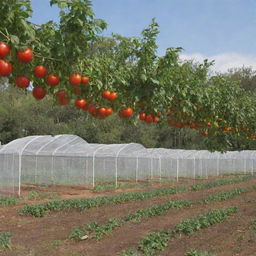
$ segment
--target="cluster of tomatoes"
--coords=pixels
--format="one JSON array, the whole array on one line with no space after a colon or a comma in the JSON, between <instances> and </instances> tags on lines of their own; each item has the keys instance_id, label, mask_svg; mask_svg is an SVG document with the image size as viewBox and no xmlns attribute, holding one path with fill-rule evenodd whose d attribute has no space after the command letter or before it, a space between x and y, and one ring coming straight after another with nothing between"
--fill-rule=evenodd
<instances>
[{"instance_id":1,"label":"cluster of tomatoes","mask_svg":"<svg viewBox=\"0 0 256 256\"><path fill-rule=\"evenodd\" d=\"M6 57L10 54L10 46L7 44L3 42L0 42L0 76L2 76L2 77L10 75L12 72L12 64L8 61L3 59Z\"/></svg>"},{"instance_id":2,"label":"cluster of tomatoes","mask_svg":"<svg viewBox=\"0 0 256 256\"><path fill-rule=\"evenodd\" d=\"M74 105L78 108L84 111L88 111L90 115L96 118L103 119L113 114L113 109L110 107L99 107L96 105L90 105L85 98L80 97L75 100ZM10 53L10 46L6 43L0 41L0 76L9 76L12 72L12 64L8 61L4 60ZM52 87L58 86L60 82L60 78L57 74L48 73L48 70L43 65L39 65L34 68L34 76L41 79L45 79L46 84ZM89 77L74 73L69 76L69 82L73 89L74 94L79 96L81 93L80 85L87 85L90 81ZM17 52L17 58L20 63L29 63L33 58L33 52L30 48L26 48L25 50ZM68 105L70 101L69 96L67 91L63 89L56 91L55 96L57 101L59 105ZM142 111L139 115L139 119L148 123L157 123L160 121L160 117L157 115L147 114ZM35 99L40 100L46 96L47 92L44 86L36 86L32 89L32 93ZM25 76L17 76L15 79L16 85L21 88L28 88L30 85L30 79ZM118 113L119 118L128 118L133 116L134 112L133 108L129 107L121 109ZM116 101L117 97L117 93L106 90L102 92L102 98L110 102ZM169 120L169 124L179 128L187 126L182 124L177 123L173 124ZM207 136L206 132L203 132L202 135ZM190 127L196 129L198 127Z\"/></svg>"},{"instance_id":3,"label":"cluster of tomatoes","mask_svg":"<svg viewBox=\"0 0 256 256\"><path fill-rule=\"evenodd\" d=\"M69 82L72 88L73 92L77 97L74 102L74 105L78 108L89 113L92 117L96 118L103 119L113 114L113 109L110 107L100 107L94 104L90 104L85 98L81 98L81 89L83 85L88 85L91 79L87 76L82 76L77 73L69 75ZM4 42L0 42L0 77L5 77L11 75L13 68L12 63L5 59L10 53L10 46ZM37 65L33 71L35 78L44 79L46 84L51 87L59 86L60 82L60 77L56 74L49 73L46 67L42 65ZM173 121L169 115L168 117L168 125L178 128L188 127L192 129L199 130L202 136L208 136L208 132L207 128L211 127L211 122L201 123L179 122ZM16 55L18 62L23 63L28 63L32 61L33 57L33 51L29 48L18 51ZM54 93L59 105L67 105L70 103L69 94L66 90L61 89ZM139 113L138 118L147 123L158 123L160 120L160 114L147 114L143 111ZM45 86L33 86L32 93L35 99L40 100L46 96L47 92ZM17 76L14 81L19 88L29 88L31 80L25 76ZM134 109L130 107L126 107L121 109L118 113L119 118L131 118L134 114ZM106 90L102 91L102 98L110 102L114 102L117 98L117 93ZM235 130L229 127L222 128L223 132L232 132ZM255 140L256 136L252 136Z\"/></svg>"},{"instance_id":4,"label":"cluster of tomatoes","mask_svg":"<svg viewBox=\"0 0 256 256\"><path fill-rule=\"evenodd\" d=\"M160 120L159 116L150 114L147 114L143 112L142 111L139 115L139 119L146 122L147 123L153 123L151 122L155 123L158 123Z\"/></svg>"}]
</instances>

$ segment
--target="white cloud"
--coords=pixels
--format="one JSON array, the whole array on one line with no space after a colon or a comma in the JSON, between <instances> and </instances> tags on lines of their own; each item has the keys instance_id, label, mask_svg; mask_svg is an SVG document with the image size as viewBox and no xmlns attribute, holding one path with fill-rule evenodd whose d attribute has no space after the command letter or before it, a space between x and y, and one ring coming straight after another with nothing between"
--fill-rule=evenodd
<instances>
[{"instance_id":1,"label":"white cloud","mask_svg":"<svg viewBox=\"0 0 256 256\"><path fill-rule=\"evenodd\" d=\"M215 64L214 65L211 69L213 70L211 71L221 72L225 72L229 69L233 68L237 68L245 66L246 67L251 67L256 70L256 56L244 55L239 54L235 53L225 53L212 56L209 56L203 55L199 53L194 53L192 54L181 54L180 57L181 60L190 60L192 59L197 62L203 62L204 59L208 59L210 61L215 60Z\"/></svg>"}]
</instances>

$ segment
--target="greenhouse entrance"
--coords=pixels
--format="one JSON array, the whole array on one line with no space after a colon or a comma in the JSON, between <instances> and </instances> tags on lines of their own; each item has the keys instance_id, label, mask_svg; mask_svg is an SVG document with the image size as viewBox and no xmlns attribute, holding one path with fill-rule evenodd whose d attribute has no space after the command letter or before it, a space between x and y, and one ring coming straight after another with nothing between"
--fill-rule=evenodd
<instances>
[{"instance_id":1,"label":"greenhouse entrance","mask_svg":"<svg viewBox=\"0 0 256 256\"><path fill-rule=\"evenodd\" d=\"M74 135L59 135L55 136L30 136L15 140L5 145L0 148L0 194L10 194L21 195L21 184L46 185L69 185L82 186L85 188L91 188L100 183L112 183L117 186L119 182L157 179L159 180L166 179L193 178L200 177L205 178L226 174L237 173L254 174L256 166L255 151L229 152L224 154L220 153L213 153L203 150L180 150L156 148L154 149L146 149L142 145L134 143L126 144L90 144L81 138Z\"/></svg>"}]
</instances>

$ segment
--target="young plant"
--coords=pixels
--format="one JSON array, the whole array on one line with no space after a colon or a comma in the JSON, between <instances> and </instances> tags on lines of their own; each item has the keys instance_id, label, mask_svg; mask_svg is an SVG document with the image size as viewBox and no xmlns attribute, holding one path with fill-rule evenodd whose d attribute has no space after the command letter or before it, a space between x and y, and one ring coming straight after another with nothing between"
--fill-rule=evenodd
<instances>
[{"instance_id":1,"label":"young plant","mask_svg":"<svg viewBox=\"0 0 256 256\"><path fill-rule=\"evenodd\" d=\"M155 256L158 251L163 251L167 245L170 237L174 237L179 236L183 234L186 235L190 235L199 230L221 222L225 220L229 216L234 213L238 210L236 207L232 206L225 209L218 210L212 210L206 213L194 218L185 220L176 225L173 229L161 230L158 232L151 232L140 242L138 246L138 250L143 253L143 255L151 256Z\"/></svg>"},{"instance_id":2,"label":"young plant","mask_svg":"<svg viewBox=\"0 0 256 256\"><path fill-rule=\"evenodd\" d=\"M18 198L14 197L4 196L0 196L0 206L5 206L16 205L19 200Z\"/></svg>"},{"instance_id":3,"label":"young plant","mask_svg":"<svg viewBox=\"0 0 256 256\"><path fill-rule=\"evenodd\" d=\"M0 236L0 251L4 249L10 249L11 247L11 238L12 234L9 232L4 232L6 233L1 233Z\"/></svg>"},{"instance_id":4,"label":"young plant","mask_svg":"<svg viewBox=\"0 0 256 256\"><path fill-rule=\"evenodd\" d=\"M201 252L194 249L192 249L188 252L187 252L185 256L217 256L213 254L208 252Z\"/></svg>"},{"instance_id":5,"label":"young plant","mask_svg":"<svg viewBox=\"0 0 256 256\"><path fill-rule=\"evenodd\" d=\"M244 188L238 188L225 192L218 193L204 197L203 200L206 203L213 201L223 201L228 199L234 197L243 193L248 193L246 192L252 191L252 189Z\"/></svg>"}]
</instances>

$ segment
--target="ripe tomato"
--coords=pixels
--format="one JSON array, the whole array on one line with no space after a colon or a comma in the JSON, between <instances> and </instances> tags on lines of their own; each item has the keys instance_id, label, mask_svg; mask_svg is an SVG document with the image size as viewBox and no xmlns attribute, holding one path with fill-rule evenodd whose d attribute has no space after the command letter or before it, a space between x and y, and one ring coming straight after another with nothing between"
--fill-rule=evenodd
<instances>
[{"instance_id":1,"label":"ripe tomato","mask_svg":"<svg viewBox=\"0 0 256 256\"><path fill-rule=\"evenodd\" d=\"M106 108L106 115L112 115L113 113L113 112L112 108Z\"/></svg>"},{"instance_id":2,"label":"ripe tomato","mask_svg":"<svg viewBox=\"0 0 256 256\"><path fill-rule=\"evenodd\" d=\"M121 109L118 113L118 115L120 118L124 117L123 109L122 111Z\"/></svg>"},{"instance_id":3,"label":"ripe tomato","mask_svg":"<svg viewBox=\"0 0 256 256\"><path fill-rule=\"evenodd\" d=\"M183 128L183 124L179 123L175 123L175 127L178 128Z\"/></svg>"},{"instance_id":4,"label":"ripe tomato","mask_svg":"<svg viewBox=\"0 0 256 256\"><path fill-rule=\"evenodd\" d=\"M96 107L94 106L90 106L89 105L88 110L91 114L95 112L96 112Z\"/></svg>"},{"instance_id":5,"label":"ripe tomato","mask_svg":"<svg viewBox=\"0 0 256 256\"><path fill-rule=\"evenodd\" d=\"M76 73L75 74L71 74L69 78L69 81L71 85L76 86L80 85L81 81L81 75Z\"/></svg>"},{"instance_id":6,"label":"ripe tomato","mask_svg":"<svg viewBox=\"0 0 256 256\"><path fill-rule=\"evenodd\" d=\"M133 114L133 109L129 107L125 109L123 109L122 113L123 111L123 116L126 117L131 117Z\"/></svg>"},{"instance_id":7,"label":"ripe tomato","mask_svg":"<svg viewBox=\"0 0 256 256\"><path fill-rule=\"evenodd\" d=\"M59 76L56 75L56 76L52 74L49 74L47 77L47 84L51 86L57 86L59 84L60 80Z\"/></svg>"},{"instance_id":8,"label":"ripe tomato","mask_svg":"<svg viewBox=\"0 0 256 256\"><path fill-rule=\"evenodd\" d=\"M88 84L90 80L89 77L85 76L81 77L81 83L84 84Z\"/></svg>"},{"instance_id":9,"label":"ripe tomato","mask_svg":"<svg viewBox=\"0 0 256 256\"><path fill-rule=\"evenodd\" d=\"M105 116L106 114L106 108L102 107L98 109L98 112L100 116Z\"/></svg>"},{"instance_id":10,"label":"ripe tomato","mask_svg":"<svg viewBox=\"0 0 256 256\"><path fill-rule=\"evenodd\" d=\"M87 103L86 105L80 108L84 111L88 110L88 106L89 107Z\"/></svg>"},{"instance_id":11,"label":"ripe tomato","mask_svg":"<svg viewBox=\"0 0 256 256\"><path fill-rule=\"evenodd\" d=\"M140 113L139 116L140 121L141 120L145 120L146 116L146 114L144 113Z\"/></svg>"},{"instance_id":12,"label":"ripe tomato","mask_svg":"<svg viewBox=\"0 0 256 256\"><path fill-rule=\"evenodd\" d=\"M112 92L112 94L111 92L107 99L110 101L114 101L117 97L117 93L116 92Z\"/></svg>"},{"instance_id":13,"label":"ripe tomato","mask_svg":"<svg viewBox=\"0 0 256 256\"><path fill-rule=\"evenodd\" d=\"M67 92L64 90L60 90L55 93L57 100L60 105L67 105L69 102L69 100Z\"/></svg>"},{"instance_id":14,"label":"ripe tomato","mask_svg":"<svg viewBox=\"0 0 256 256\"><path fill-rule=\"evenodd\" d=\"M87 101L84 99L76 99L75 102L75 106L78 108L82 109L87 105Z\"/></svg>"},{"instance_id":15,"label":"ripe tomato","mask_svg":"<svg viewBox=\"0 0 256 256\"><path fill-rule=\"evenodd\" d=\"M106 90L102 92L102 97L105 99L109 99L109 97L111 93L110 91Z\"/></svg>"},{"instance_id":16,"label":"ripe tomato","mask_svg":"<svg viewBox=\"0 0 256 256\"><path fill-rule=\"evenodd\" d=\"M208 136L208 132L206 131L200 133L202 137L203 136Z\"/></svg>"},{"instance_id":17,"label":"ripe tomato","mask_svg":"<svg viewBox=\"0 0 256 256\"><path fill-rule=\"evenodd\" d=\"M25 88L29 87L30 81L27 77L23 76L20 76L16 77L16 82L17 86L21 88Z\"/></svg>"},{"instance_id":18,"label":"ripe tomato","mask_svg":"<svg viewBox=\"0 0 256 256\"><path fill-rule=\"evenodd\" d=\"M23 63L27 63L31 61L33 57L33 51L29 48L27 48L23 51L18 51L17 56L18 60Z\"/></svg>"},{"instance_id":19,"label":"ripe tomato","mask_svg":"<svg viewBox=\"0 0 256 256\"><path fill-rule=\"evenodd\" d=\"M8 76L12 71L12 64L9 62L4 60L0 60L0 76Z\"/></svg>"},{"instance_id":20,"label":"ripe tomato","mask_svg":"<svg viewBox=\"0 0 256 256\"><path fill-rule=\"evenodd\" d=\"M210 122L206 122L205 124L208 128L209 126L210 128L211 124Z\"/></svg>"},{"instance_id":21,"label":"ripe tomato","mask_svg":"<svg viewBox=\"0 0 256 256\"><path fill-rule=\"evenodd\" d=\"M151 114L147 115L146 114L145 120L148 124L149 123L153 122L153 118Z\"/></svg>"},{"instance_id":22,"label":"ripe tomato","mask_svg":"<svg viewBox=\"0 0 256 256\"><path fill-rule=\"evenodd\" d=\"M32 91L33 96L38 100L40 100L44 98L46 94L46 92L45 88L41 87L34 87Z\"/></svg>"},{"instance_id":23,"label":"ripe tomato","mask_svg":"<svg viewBox=\"0 0 256 256\"><path fill-rule=\"evenodd\" d=\"M7 43L3 42L0 42L0 58L5 58L8 54L9 56L10 51L10 47Z\"/></svg>"},{"instance_id":24,"label":"ripe tomato","mask_svg":"<svg viewBox=\"0 0 256 256\"><path fill-rule=\"evenodd\" d=\"M153 122L156 123L160 121L160 118L158 116L154 116L153 118Z\"/></svg>"},{"instance_id":25,"label":"ripe tomato","mask_svg":"<svg viewBox=\"0 0 256 256\"><path fill-rule=\"evenodd\" d=\"M44 66L40 65L39 65L35 67L34 71L34 75L39 78L42 78L46 76L47 74L47 70Z\"/></svg>"}]
</instances>

